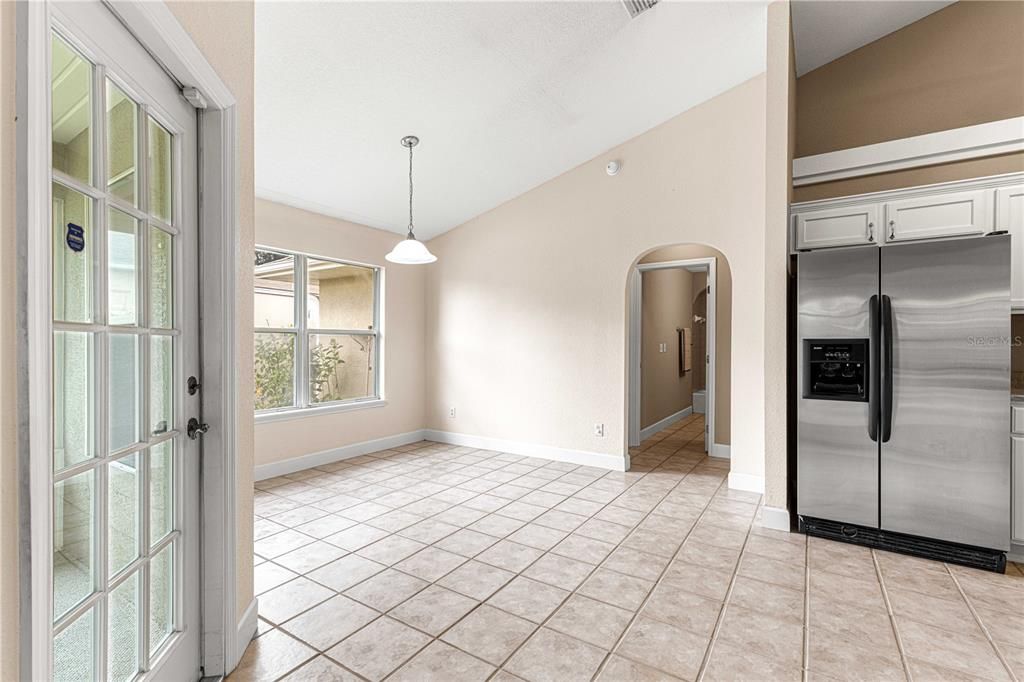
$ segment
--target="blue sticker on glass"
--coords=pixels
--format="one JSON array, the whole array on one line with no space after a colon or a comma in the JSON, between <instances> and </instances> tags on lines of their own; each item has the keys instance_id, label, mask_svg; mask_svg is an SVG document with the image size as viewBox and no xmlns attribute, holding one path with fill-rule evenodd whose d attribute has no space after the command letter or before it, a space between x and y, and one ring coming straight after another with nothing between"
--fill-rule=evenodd
<instances>
[{"instance_id":1,"label":"blue sticker on glass","mask_svg":"<svg viewBox=\"0 0 1024 682\"><path fill-rule=\"evenodd\" d=\"M78 225L70 222L67 224L66 241L67 245L73 252L81 252L85 246L85 242L84 229Z\"/></svg>"}]
</instances>

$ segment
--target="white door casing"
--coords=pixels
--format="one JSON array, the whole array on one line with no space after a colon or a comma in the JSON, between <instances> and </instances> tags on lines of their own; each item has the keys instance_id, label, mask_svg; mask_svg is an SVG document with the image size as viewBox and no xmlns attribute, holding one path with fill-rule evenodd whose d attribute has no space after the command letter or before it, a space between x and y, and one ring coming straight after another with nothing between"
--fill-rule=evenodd
<instances>
[{"instance_id":1,"label":"white door casing","mask_svg":"<svg viewBox=\"0 0 1024 682\"><path fill-rule=\"evenodd\" d=\"M705 447L709 455L721 457L727 446L715 446L716 342L717 257L709 257L674 261L644 263L634 266L629 275L628 283L627 356L627 448L638 446L641 441L640 409L641 391L642 305L642 272L661 269L683 268L692 269L706 269L708 286L706 327L707 335L706 413Z\"/></svg>"}]
</instances>

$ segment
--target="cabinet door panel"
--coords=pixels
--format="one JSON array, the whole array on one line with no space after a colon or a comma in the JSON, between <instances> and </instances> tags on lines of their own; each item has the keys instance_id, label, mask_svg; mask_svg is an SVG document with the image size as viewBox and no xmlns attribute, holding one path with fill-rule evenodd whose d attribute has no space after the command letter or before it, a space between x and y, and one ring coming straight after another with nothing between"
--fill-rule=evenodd
<instances>
[{"instance_id":1,"label":"cabinet door panel","mask_svg":"<svg viewBox=\"0 0 1024 682\"><path fill-rule=\"evenodd\" d=\"M1006 231L1011 234L1011 246L1012 250L1011 261L1012 268L1011 281L1011 305L1015 308L1024 308L1024 184L1015 186L996 189L996 230Z\"/></svg>"},{"instance_id":2,"label":"cabinet door panel","mask_svg":"<svg viewBox=\"0 0 1024 682\"><path fill-rule=\"evenodd\" d=\"M877 203L852 207L804 212L794 215L795 247L800 250L875 243L876 239L879 212Z\"/></svg>"},{"instance_id":3,"label":"cabinet door panel","mask_svg":"<svg viewBox=\"0 0 1024 682\"><path fill-rule=\"evenodd\" d=\"M1012 436L1012 469L1013 475L1012 487L1013 493L1012 510L1012 534L1014 542L1024 542L1024 436Z\"/></svg>"},{"instance_id":4,"label":"cabinet door panel","mask_svg":"<svg viewBox=\"0 0 1024 682\"><path fill-rule=\"evenodd\" d=\"M954 236L981 235L991 230L991 216L990 207L993 194L991 190L951 193L889 202L885 203L885 240L889 242Z\"/></svg>"}]
</instances>

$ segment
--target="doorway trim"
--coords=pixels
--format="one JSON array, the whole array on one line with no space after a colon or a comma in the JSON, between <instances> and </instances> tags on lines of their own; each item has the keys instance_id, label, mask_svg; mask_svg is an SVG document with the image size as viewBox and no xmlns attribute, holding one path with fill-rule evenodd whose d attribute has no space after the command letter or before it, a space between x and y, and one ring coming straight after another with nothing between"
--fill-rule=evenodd
<instances>
[{"instance_id":1,"label":"doorway trim","mask_svg":"<svg viewBox=\"0 0 1024 682\"><path fill-rule=\"evenodd\" d=\"M198 108L199 245L200 297L200 345L204 419L214 426L201 444L200 478L201 662L205 676L219 676L235 667L256 629L255 598L246 607L239 623L235 585L237 581L236 390L233 350L237 340L236 289L239 235L236 175L238 113L234 96L164 2L103 1L177 84L191 89L189 101ZM49 230L28 227L49 224L50 138L49 38L52 20L49 0L16 3L16 84L17 337L17 394L19 522L20 677L26 680L51 678L50 602L52 550L49 539L52 492L50 484L49 347L50 319Z\"/></svg>"},{"instance_id":2,"label":"doorway trim","mask_svg":"<svg viewBox=\"0 0 1024 682\"><path fill-rule=\"evenodd\" d=\"M641 439L640 407L641 399L642 297L642 273L657 270L706 268L708 285L707 306L707 363L706 412L705 417L708 455L728 458L728 447L715 444L716 351L717 284L717 257L707 257L681 260L636 264L631 271L629 279L628 357L629 379L627 387L627 443L629 447L639 446Z\"/></svg>"}]
</instances>

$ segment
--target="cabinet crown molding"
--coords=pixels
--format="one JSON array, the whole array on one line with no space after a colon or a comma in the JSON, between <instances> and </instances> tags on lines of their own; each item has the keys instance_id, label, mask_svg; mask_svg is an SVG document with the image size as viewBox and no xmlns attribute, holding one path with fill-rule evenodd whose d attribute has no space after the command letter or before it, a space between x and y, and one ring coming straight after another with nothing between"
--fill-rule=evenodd
<instances>
[{"instance_id":1,"label":"cabinet crown molding","mask_svg":"<svg viewBox=\"0 0 1024 682\"><path fill-rule=\"evenodd\" d=\"M789 206L791 216L810 210L818 210L836 208L843 208L871 203L877 203L896 200L907 199L972 190L994 189L1024 183L1024 171L1005 174L975 178L868 193L793 203Z\"/></svg>"},{"instance_id":2,"label":"cabinet crown molding","mask_svg":"<svg viewBox=\"0 0 1024 682\"><path fill-rule=\"evenodd\" d=\"M792 163L793 185L800 186L937 164L1009 153L1024 150L1024 116L979 124L797 158Z\"/></svg>"}]
</instances>

